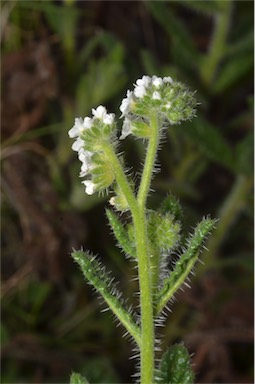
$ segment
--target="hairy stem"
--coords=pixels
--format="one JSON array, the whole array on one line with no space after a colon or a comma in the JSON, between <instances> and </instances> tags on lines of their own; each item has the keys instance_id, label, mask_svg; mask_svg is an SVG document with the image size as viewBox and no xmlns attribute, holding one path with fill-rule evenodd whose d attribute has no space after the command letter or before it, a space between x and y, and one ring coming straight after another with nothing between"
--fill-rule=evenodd
<instances>
[{"instance_id":1,"label":"hairy stem","mask_svg":"<svg viewBox=\"0 0 255 384\"><path fill-rule=\"evenodd\" d=\"M136 251L138 262L139 287L140 293L141 327L140 359L141 357L141 384L153 384L154 366L154 327L153 304L153 296L151 276L150 255L148 251L148 244L149 244L146 225L146 202L149 190L158 146L159 136L159 131L157 114L151 115L151 126L152 134L148 144L146 158L137 199L135 198L119 161L111 146L105 145L104 149L108 156L114 169L116 180L129 205L132 215L135 233L136 245Z\"/></svg>"},{"instance_id":2,"label":"hairy stem","mask_svg":"<svg viewBox=\"0 0 255 384\"><path fill-rule=\"evenodd\" d=\"M158 146L159 136L159 130L157 116L156 114L151 116L151 126L152 134L148 144L146 158L139 190L137 199L138 207L138 212L133 216L135 229L137 249L138 267L139 274L140 294L141 320L141 384L148 384L153 383L154 365L154 329L153 306L153 296L150 259L150 255L148 251L148 244L149 244L146 225L146 201L150 186L154 164Z\"/></svg>"},{"instance_id":3,"label":"hairy stem","mask_svg":"<svg viewBox=\"0 0 255 384\"><path fill-rule=\"evenodd\" d=\"M152 114L150 118L151 124L152 135L150 139L148 144L145 162L138 194L138 198L137 198L139 206L144 208L145 206L151 182L152 174L155 163L155 159L158 147L159 137L158 117L157 114Z\"/></svg>"}]
</instances>

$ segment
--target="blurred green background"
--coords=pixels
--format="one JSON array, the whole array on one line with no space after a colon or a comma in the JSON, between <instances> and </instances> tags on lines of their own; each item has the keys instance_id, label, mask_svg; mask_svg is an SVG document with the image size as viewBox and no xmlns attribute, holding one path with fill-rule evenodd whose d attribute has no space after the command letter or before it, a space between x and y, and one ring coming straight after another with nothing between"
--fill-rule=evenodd
<instances>
[{"instance_id":1,"label":"blurred green background","mask_svg":"<svg viewBox=\"0 0 255 384\"><path fill-rule=\"evenodd\" d=\"M163 347L182 340L192 354L196 380L201 383L253 383L253 89L253 1L247 1L29 1L1 1L2 97L2 149L1 154L2 186L2 316L1 321L2 383L68 383L72 370L84 373L94 383L128 383L136 370L134 360L130 360L132 345L122 337L123 329L116 327L112 314L100 312L105 307L84 281L80 272L70 257L71 250L82 246L98 254L120 282L120 287L133 305L137 305L133 268L115 246L105 215L106 200L97 196L87 196L78 176L80 165L71 149L72 143L67 134L76 117L90 115L92 107L102 104L120 117L119 106L127 90L143 74L174 77L195 89L199 105L196 119L170 128L159 156L162 169L151 185L158 192L151 196L150 206L155 208L169 190L178 197L184 209L184 234L208 213L221 219L207 246L210 250L202 255L203 265L199 265L191 284L192 288L179 293L166 322ZM128 164L139 171L144 148L139 141L128 138L121 144Z\"/></svg>"}]
</instances>

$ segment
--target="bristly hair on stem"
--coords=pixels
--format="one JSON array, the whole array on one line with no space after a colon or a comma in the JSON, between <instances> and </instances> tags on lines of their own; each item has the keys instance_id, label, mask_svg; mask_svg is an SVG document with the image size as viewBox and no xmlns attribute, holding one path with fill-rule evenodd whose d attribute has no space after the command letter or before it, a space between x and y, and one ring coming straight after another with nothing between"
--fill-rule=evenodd
<instances>
[{"instance_id":1,"label":"bristly hair on stem","mask_svg":"<svg viewBox=\"0 0 255 384\"><path fill-rule=\"evenodd\" d=\"M195 116L197 103L192 92L183 84L169 77L145 76L135 82L133 91L128 90L127 95L120 104L121 118L124 118L121 135L118 140L116 117L101 105L92 110L92 117L76 118L74 126L69 130L69 136L75 139L72 147L82 164L80 175L84 180L85 192L89 195L96 193L108 195L111 191L109 203L114 207L114 211L107 208L106 213L111 228L121 250L134 265L137 273L139 306L137 313L132 307L125 305L127 301L117 289L115 281L97 258L87 251L73 251L72 257L79 265L84 276L102 297L116 317L118 324L122 324L126 330L125 336L132 337L136 345L132 358L138 359L136 376L141 384L164 383L191 383L194 376L190 367L189 354L183 345L171 346L159 359L161 349L160 340L156 334L156 328L163 325L163 316L168 309L168 304L172 301L177 290L189 285L187 282L207 238L215 224L215 220L206 218L201 221L187 240L186 247L172 265L171 272L167 267L167 261L170 255L178 254L181 234L181 209L177 200L171 194L164 199L158 210L149 210L147 206L148 195L152 192L151 183L153 176L161 170L157 158L157 154L165 138L165 130L174 124L178 124ZM124 153L119 151L120 141L129 135L144 142L145 150L145 158L141 163L141 170L135 176L124 164ZM71 384L81 384L82 376L72 373ZM130 216L127 223L122 221L124 211Z\"/></svg>"}]
</instances>

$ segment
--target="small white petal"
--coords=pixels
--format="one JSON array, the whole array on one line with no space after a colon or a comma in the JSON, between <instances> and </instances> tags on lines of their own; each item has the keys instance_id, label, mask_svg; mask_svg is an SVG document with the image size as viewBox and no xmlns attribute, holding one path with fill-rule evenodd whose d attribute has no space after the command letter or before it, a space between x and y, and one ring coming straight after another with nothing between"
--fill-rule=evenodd
<instances>
[{"instance_id":1,"label":"small white petal","mask_svg":"<svg viewBox=\"0 0 255 384\"><path fill-rule=\"evenodd\" d=\"M84 150L84 148L81 148L78 153L78 157L81 162L91 161L91 157L93 153L89 151Z\"/></svg>"},{"instance_id":2,"label":"small white petal","mask_svg":"<svg viewBox=\"0 0 255 384\"><path fill-rule=\"evenodd\" d=\"M83 148L84 142L81 138L78 137L73 144L72 147L73 150L78 152Z\"/></svg>"},{"instance_id":3,"label":"small white petal","mask_svg":"<svg viewBox=\"0 0 255 384\"><path fill-rule=\"evenodd\" d=\"M129 89L127 92L127 97L123 99L120 107L120 111L122 112L121 118L122 117L129 113L131 109L131 106L133 102L133 91L132 93Z\"/></svg>"},{"instance_id":4,"label":"small white petal","mask_svg":"<svg viewBox=\"0 0 255 384\"><path fill-rule=\"evenodd\" d=\"M145 74L142 78L137 80L136 83L138 86L142 86L146 88L149 87L149 86L151 82L151 78L149 76L145 76Z\"/></svg>"},{"instance_id":5,"label":"small white petal","mask_svg":"<svg viewBox=\"0 0 255 384\"><path fill-rule=\"evenodd\" d=\"M120 140L122 140L126 138L130 133L131 135L132 130L132 126L130 120L127 118L125 118L122 129L122 133L120 137Z\"/></svg>"},{"instance_id":6,"label":"small white petal","mask_svg":"<svg viewBox=\"0 0 255 384\"><path fill-rule=\"evenodd\" d=\"M154 93L153 91L152 99L156 100L160 100L161 98L160 93L156 91Z\"/></svg>"},{"instance_id":7,"label":"small white petal","mask_svg":"<svg viewBox=\"0 0 255 384\"><path fill-rule=\"evenodd\" d=\"M169 101L165 106L166 109L170 109L171 107L171 103Z\"/></svg>"},{"instance_id":8,"label":"small white petal","mask_svg":"<svg viewBox=\"0 0 255 384\"><path fill-rule=\"evenodd\" d=\"M97 109L92 109L92 114L93 114L95 118L101 119L101 120L106 116L107 112L106 108L103 106L101 105L96 108Z\"/></svg>"},{"instance_id":9,"label":"small white petal","mask_svg":"<svg viewBox=\"0 0 255 384\"><path fill-rule=\"evenodd\" d=\"M83 125L85 129L87 129L91 128L92 124L92 119L88 117L85 117L84 120Z\"/></svg>"},{"instance_id":10,"label":"small white petal","mask_svg":"<svg viewBox=\"0 0 255 384\"><path fill-rule=\"evenodd\" d=\"M137 98L142 98L144 97L146 93L146 89L143 85L139 86L137 85L134 90L134 93Z\"/></svg>"},{"instance_id":11,"label":"small white petal","mask_svg":"<svg viewBox=\"0 0 255 384\"><path fill-rule=\"evenodd\" d=\"M81 170L79 176L79 177L83 177L87 175L90 172L91 168L91 164L88 162L84 162L83 164L82 162Z\"/></svg>"},{"instance_id":12,"label":"small white petal","mask_svg":"<svg viewBox=\"0 0 255 384\"><path fill-rule=\"evenodd\" d=\"M88 195L92 195L95 191L96 185L90 180L86 180L81 182L85 185L85 191Z\"/></svg>"},{"instance_id":13,"label":"small white petal","mask_svg":"<svg viewBox=\"0 0 255 384\"><path fill-rule=\"evenodd\" d=\"M115 115L113 114L106 114L106 115L103 119L103 123L107 125L109 125L113 124Z\"/></svg>"},{"instance_id":14,"label":"small white petal","mask_svg":"<svg viewBox=\"0 0 255 384\"><path fill-rule=\"evenodd\" d=\"M153 76L152 80L152 84L157 88L160 88L158 87L162 86L163 82L162 78L155 76Z\"/></svg>"},{"instance_id":15,"label":"small white petal","mask_svg":"<svg viewBox=\"0 0 255 384\"><path fill-rule=\"evenodd\" d=\"M83 122L82 118L75 118L75 122L73 127L70 129L68 133L70 138L78 137L80 134L84 129Z\"/></svg>"},{"instance_id":16,"label":"small white petal","mask_svg":"<svg viewBox=\"0 0 255 384\"><path fill-rule=\"evenodd\" d=\"M173 79L170 77L164 77L163 80L164 83L168 83L172 84L173 83Z\"/></svg>"}]
</instances>

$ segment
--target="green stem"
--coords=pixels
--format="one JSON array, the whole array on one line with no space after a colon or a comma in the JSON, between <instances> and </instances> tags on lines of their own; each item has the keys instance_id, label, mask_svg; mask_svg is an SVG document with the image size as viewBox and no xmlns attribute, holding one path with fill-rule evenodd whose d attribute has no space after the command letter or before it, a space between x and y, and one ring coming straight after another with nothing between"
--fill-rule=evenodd
<instances>
[{"instance_id":1,"label":"green stem","mask_svg":"<svg viewBox=\"0 0 255 384\"><path fill-rule=\"evenodd\" d=\"M103 147L103 148L109 159L113 167L117 183L119 184L120 188L126 199L130 208L131 212L135 212L137 209L137 203L134 195L126 176L124 172L121 164L111 144L109 143L105 143Z\"/></svg>"},{"instance_id":2,"label":"green stem","mask_svg":"<svg viewBox=\"0 0 255 384\"><path fill-rule=\"evenodd\" d=\"M154 365L154 327L153 304L152 278L150 264L150 255L148 251L148 244L149 244L146 225L146 201L149 190L158 146L159 136L159 131L157 115L155 114L151 116L151 126L152 134L148 144L146 158L139 190L137 199L138 207L138 212L133 217L136 237L138 264L140 291L141 323L141 384L149 384L153 383Z\"/></svg>"},{"instance_id":3,"label":"green stem","mask_svg":"<svg viewBox=\"0 0 255 384\"><path fill-rule=\"evenodd\" d=\"M150 256L148 250L148 240L146 224L146 201L150 186L158 146L159 136L159 131L157 115L153 114L151 117L151 124L152 134L148 144L146 158L137 199L136 200L119 161L113 149L110 145L105 145L104 149L108 156L114 169L117 182L126 198L130 208L132 215L135 233L137 258L138 260L138 268L140 297L141 321L141 344L140 348L141 368L141 384L152 384L154 373L154 327L153 304L152 286L150 264Z\"/></svg>"},{"instance_id":4,"label":"green stem","mask_svg":"<svg viewBox=\"0 0 255 384\"><path fill-rule=\"evenodd\" d=\"M148 144L145 162L138 194L138 198L137 198L139 206L145 207L146 201L148 194L151 182L152 175L153 169L155 163L155 159L158 147L159 138L159 134L158 119L157 114L152 114L150 118L151 124L152 135L150 139Z\"/></svg>"}]
</instances>

